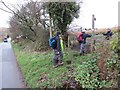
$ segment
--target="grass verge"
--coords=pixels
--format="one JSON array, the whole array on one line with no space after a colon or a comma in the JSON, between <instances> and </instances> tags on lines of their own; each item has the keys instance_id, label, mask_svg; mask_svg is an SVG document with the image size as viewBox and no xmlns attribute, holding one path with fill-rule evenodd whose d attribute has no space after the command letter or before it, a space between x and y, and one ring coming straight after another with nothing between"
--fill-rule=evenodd
<instances>
[{"instance_id":1,"label":"grass verge","mask_svg":"<svg viewBox=\"0 0 120 90\"><path fill-rule=\"evenodd\" d=\"M64 61L63 59L64 65L62 66L57 67L59 68L53 68L52 58L53 56L53 52L51 51L43 52L39 53L27 51L25 50L21 50L21 47L17 44L13 44L13 46L17 59L18 62L20 67L26 83L27 87L34 88L43 88L47 86L48 88L61 87L66 80L71 76L72 76L73 72L70 69L70 67L74 67L75 68L83 62L89 57L89 54L85 56L80 56L76 53L71 50L70 49L65 51L64 54ZM71 64L67 64L67 61L71 61L72 62Z\"/></svg>"},{"instance_id":2,"label":"grass verge","mask_svg":"<svg viewBox=\"0 0 120 90\"><path fill-rule=\"evenodd\" d=\"M102 66L107 66L106 64L108 63L108 66L111 66L112 64L115 65L114 63L111 64L112 58L114 62L117 59L112 57L108 56L109 59L110 57L109 63L108 61L107 63L107 58L104 57L100 56L101 52L103 53L103 56L106 56L106 54L104 55L105 52L109 52L105 49L97 50L98 52L96 56L96 53L88 54L87 54L84 56L79 56L79 53L71 50L72 49L66 49L64 52L64 60L63 58L64 65L57 68L53 68L52 57L53 57L53 53L51 50L44 52L30 52L32 51L28 50L29 46L26 50L26 47L21 45L20 47L18 44L13 44L13 47L20 67L23 75L25 79L25 84L26 82L27 87L32 88L48 88L63 87L64 84L67 80L68 82L69 77L76 77L79 82L80 82L81 86L85 88L89 87L93 87L100 88L104 87L104 88L112 86L116 87L117 83L116 80L117 78L115 74L114 75L110 74L114 72L109 70L111 70L111 68L110 67L106 68L110 73L108 73L106 77L108 78L107 80L101 79L100 78L100 67L103 68ZM102 47L103 47L103 43L101 47L101 43L98 43L97 47L96 45L96 49ZM104 63L99 63L101 64L97 66L97 61L100 60L100 62L104 60L105 59ZM71 64L68 64L67 61L71 61ZM114 83L115 82L114 86L110 83ZM106 47L106 45L108 44L104 43ZM115 76L114 78L111 76ZM116 70L115 66L114 69ZM117 70L116 72L113 73L117 73ZM114 81L114 82L112 81L113 79ZM105 41L108 42L110 41ZM98 55L99 53L99 57ZM112 54L111 56L113 56ZM102 59L100 58L102 57ZM99 66L99 70L98 68Z\"/></svg>"}]
</instances>

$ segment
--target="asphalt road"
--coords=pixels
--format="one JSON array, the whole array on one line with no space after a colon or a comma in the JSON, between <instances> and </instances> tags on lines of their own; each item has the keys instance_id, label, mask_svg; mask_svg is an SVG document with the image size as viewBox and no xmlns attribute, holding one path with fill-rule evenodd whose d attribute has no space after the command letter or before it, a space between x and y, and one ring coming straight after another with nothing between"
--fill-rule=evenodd
<instances>
[{"instance_id":1,"label":"asphalt road","mask_svg":"<svg viewBox=\"0 0 120 90\"><path fill-rule=\"evenodd\" d=\"M3 88L25 88L25 86L23 82L22 76L19 69L17 64L16 61L15 56L10 43L0 43L0 89Z\"/></svg>"}]
</instances>

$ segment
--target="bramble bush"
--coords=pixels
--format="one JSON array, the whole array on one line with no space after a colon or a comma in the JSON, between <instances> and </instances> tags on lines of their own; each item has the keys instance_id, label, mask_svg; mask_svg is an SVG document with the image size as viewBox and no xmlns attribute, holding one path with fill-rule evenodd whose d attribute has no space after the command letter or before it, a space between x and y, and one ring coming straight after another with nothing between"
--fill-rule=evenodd
<instances>
[{"instance_id":1,"label":"bramble bush","mask_svg":"<svg viewBox=\"0 0 120 90\"><path fill-rule=\"evenodd\" d=\"M75 77L76 81L77 81L81 84L83 88L88 88L86 89L91 88L95 89L93 88L100 88L107 87L111 84L107 82L109 81L102 80L102 82L99 78L99 69L97 65L97 61L99 56L97 55L99 54L94 53L92 54L91 54L90 58L87 59L87 60L77 67L75 74L74 73Z\"/></svg>"}]
</instances>

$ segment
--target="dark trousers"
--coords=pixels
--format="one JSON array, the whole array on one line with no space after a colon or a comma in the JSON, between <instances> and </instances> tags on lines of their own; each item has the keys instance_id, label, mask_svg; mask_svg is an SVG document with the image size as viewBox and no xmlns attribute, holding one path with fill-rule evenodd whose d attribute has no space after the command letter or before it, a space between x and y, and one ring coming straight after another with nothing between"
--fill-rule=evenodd
<instances>
[{"instance_id":1,"label":"dark trousers","mask_svg":"<svg viewBox=\"0 0 120 90\"><path fill-rule=\"evenodd\" d=\"M58 62L61 63L62 63L63 56L63 52L61 51L57 52L59 51L55 49L53 50L54 54L53 59L53 63L55 66Z\"/></svg>"},{"instance_id":2,"label":"dark trousers","mask_svg":"<svg viewBox=\"0 0 120 90\"><path fill-rule=\"evenodd\" d=\"M85 45L86 44L82 43L80 45L80 54L84 54L85 50Z\"/></svg>"}]
</instances>

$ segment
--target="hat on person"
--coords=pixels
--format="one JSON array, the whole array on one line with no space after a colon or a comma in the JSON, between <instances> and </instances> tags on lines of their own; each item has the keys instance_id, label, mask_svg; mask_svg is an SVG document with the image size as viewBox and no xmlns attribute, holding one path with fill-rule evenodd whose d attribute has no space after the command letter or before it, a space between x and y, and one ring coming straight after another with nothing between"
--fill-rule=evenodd
<instances>
[{"instance_id":1,"label":"hat on person","mask_svg":"<svg viewBox=\"0 0 120 90\"><path fill-rule=\"evenodd\" d=\"M86 31L87 30L82 30L82 33L85 33Z\"/></svg>"},{"instance_id":2,"label":"hat on person","mask_svg":"<svg viewBox=\"0 0 120 90\"><path fill-rule=\"evenodd\" d=\"M111 29L109 27L107 30L111 31Z\"/></svg>"},{"instance_id":3,"label":"hat on person","mask_svg":"<svg viewBox=\"0 0 120 90\"><path fill-rule=\"evenodd\" d=\"M57 36L61 34L62 33L58 32L56 34Z\"/></svg>"}]
</instances>

